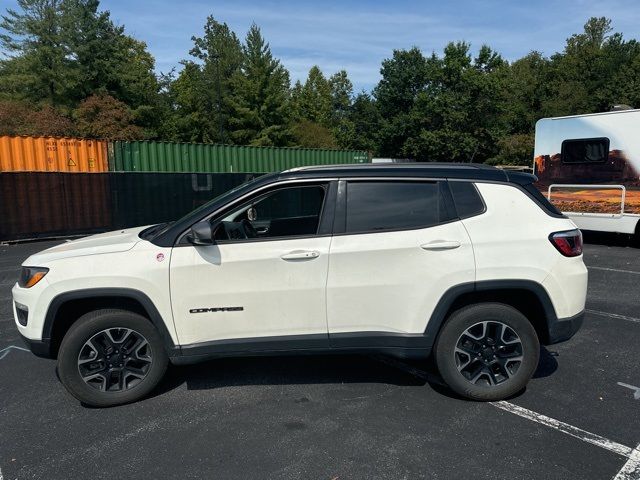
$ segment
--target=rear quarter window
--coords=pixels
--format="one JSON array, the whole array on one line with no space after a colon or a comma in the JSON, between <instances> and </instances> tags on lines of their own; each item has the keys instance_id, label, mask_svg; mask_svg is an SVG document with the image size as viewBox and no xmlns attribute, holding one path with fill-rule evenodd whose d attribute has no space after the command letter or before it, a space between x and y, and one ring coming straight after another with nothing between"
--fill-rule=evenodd
<instances>
[{"instance_id":1,"label":"rear quarter window","mask_svg":"<svg viewBox=\"0 0 640 480\"><path fill-rule=\"evenodd\" d=\"M449 185L453 198L456 210L459 218L467 218L485 213L484 212L486 208L481 196L476 187L472 182L452 181Z\"/></svg>"}]
</instances>

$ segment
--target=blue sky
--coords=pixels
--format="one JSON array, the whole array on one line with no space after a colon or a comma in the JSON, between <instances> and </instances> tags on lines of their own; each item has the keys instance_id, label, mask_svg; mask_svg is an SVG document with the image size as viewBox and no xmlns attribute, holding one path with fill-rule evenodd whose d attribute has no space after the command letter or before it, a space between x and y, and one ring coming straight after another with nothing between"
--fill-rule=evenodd
<instances>
[{"instance_id":1,"label":"blue sky","mask_svg":"<svg viewBox=\"0 0 640 480\"><path fill-rule=\"evenodd\" d=\"M226 22L242 39L252 22L256 22L261 28L274 53L291 72L292 80L303 79L312 65L318 64L327 75L341 69L347 70L357 90L370 90L378 81L381 61L391 55L393 49L419 46L425 53L440 52L448 41L467 40L475 51L485 42L509 60L514 60L535 49L549 55L562 49L569 34L580 32L585 21L589 16L606 16L612 19L615 30L623 33L626 38L640 38L640 7L637 0L513 1L472 0L456 1L373 1L355 0L306 2L299 0L268 1L138 0L102 0L101 7L111 11L113 19L119 24L124 24L128 33L146 42L156 59L156 71L167 72L188 56L192 35L200 35L207 15L213 14L216 19ZM15 6L15 0L0 0L1 10Z\"/></svg>"}]
</instances>

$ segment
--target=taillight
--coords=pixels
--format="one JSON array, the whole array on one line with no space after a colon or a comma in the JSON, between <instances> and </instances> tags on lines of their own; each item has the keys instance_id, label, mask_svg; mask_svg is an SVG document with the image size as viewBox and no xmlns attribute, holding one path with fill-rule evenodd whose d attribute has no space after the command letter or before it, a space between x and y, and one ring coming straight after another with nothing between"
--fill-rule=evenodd
<instances>
[{"instance_id":1,"label":"taillight","mask_svg":"<svg viewBox=\"0 0 640 480\"><path fill-rule=\"evenodd\" d=\"M575 230L564 231L552 233L548 238L551 242L562 255L569 257L574 257L582 254L583 247L582 234L580 230L574 229Z\"/></svg>"}]
</instances>

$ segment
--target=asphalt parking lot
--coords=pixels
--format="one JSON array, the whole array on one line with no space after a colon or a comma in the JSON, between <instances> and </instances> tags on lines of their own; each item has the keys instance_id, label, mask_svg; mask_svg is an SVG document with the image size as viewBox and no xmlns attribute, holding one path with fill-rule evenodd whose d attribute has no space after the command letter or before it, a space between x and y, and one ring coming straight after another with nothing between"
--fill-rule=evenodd
<instances>
[{"instance_id":1,"label":"asphalt parking lot","mask_svg":"<svg viewBox=\"0 0 640 480\"><path fill-rule=\"evenodd\" d=\"M246 478L311 479L412 478L608 479L627 480L640 478L640 249L600 241L585 245L585 258L590 274L587 314L583 328L571 341L543 350L539 368L526 391L504 403L476 403L457 399L440 386L427 363L408 363L376 356L284 357L216 360L201 365L172 368L158 390L149 398L135 404L108 409L86 409L66 392L55 376L55 361L40 359L17 347L22 347L11 315L10 292L24 257L59 242L42 242L0 247L0 479L73 479Z\"/></svg>"}]
</instances>

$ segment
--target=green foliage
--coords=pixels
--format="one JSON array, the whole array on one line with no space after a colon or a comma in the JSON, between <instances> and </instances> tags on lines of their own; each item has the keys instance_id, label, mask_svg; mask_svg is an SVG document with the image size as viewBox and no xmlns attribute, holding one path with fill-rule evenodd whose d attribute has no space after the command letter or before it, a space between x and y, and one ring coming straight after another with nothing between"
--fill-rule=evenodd
<instances>
[{"instance_id":1,"label":"green foliage","mask_svg":"<svg viewBox=\"0 0 640 480\"><path fill-rule=\"evenodd\" d=\"M176 81L182 83L176 96L178 110L182 111L186 121L180 123L178 134L180 139L210 143L230 143L228 121L233 113L232 96L232 82L241 67L243 59L242 46L236 35L225 23L221 23L209 16L205 25L203 37L192 37L195 46L189 52L196 60L183 62L184 68Z\"/></svg>"},{"instance_id":2,"label":"green foliage","mask_svg":"<svg viewBox=\"0 0 640 480\"><path fill-rule=\"evenodd\" d=\"M531 166L534 152L534 136L532 133L526 134L517 133L503 136L498 140L498 154L494 157L488 159L486 163L493 165L514 165Z\"/></svg>"},{"instance_id":3,"label":"green foliage","mask_svg":"<svg viewBox=\"0 0 640 480\"><path fill-rule=\"evenodd\" d=\"M274 59L268 44L264 40L258 28L254 23L248 32L243 50L243 62L240 68L232 78L232 94L230 100L233 113L229 120L232 141L237 144L263 146L285 146L291 144L292 136L289 122L288 97L290 84L288 72L277 59Z\"/></svg>"},{"instance_id":4,"label":"green foliage","mask_svg":"<svg viewBox=\"0 0 640 480\"><path fill-rule=\"evenodd\" d=\"M553 55L551 59L549 82L549 94L542 105L546 115L553 116L588 113L608 110L613 103L620 103L619 97L625 95L625 83L631 79L626 77L621 81L621 70L627 70L640 57L640 46L636 40L625 41L620 33L612 33L611 22L607 18L590 18L584 26L584 32L572 35L567 41L564 52Z\"/></svg>"},{"instance_id":5,"label":"green foliage","mask_svg":"<svg viewBox=\"0 0 640 480\"><path fill-rule=\"evenodd\" d=\"M19 99L37 102L45 98L53 105L65 101L68 90L67 85L72 81L74 74L71 61L67 58L67 49L64 42L61 0L18 0L18 5L22 11L8 9L0 24L0 28L3 32L0 36L0 44L7 57L0 65L0 72L4 78L2 84L6 85L16 81L20 81Z\"/></svg>"},{"instance_id":6,"label":"green foliage","mask_svg":"<svg viewBox=\"0 0 640 480\"><path fill-rule=\"evenodd\" d=\"M371 96L364 92L362 92L355 97L351 105L348 107L346 115L336 129L335 133L339 146L343 148L359 150L366 150L372 152L377 151L378 141L378 133L381 127L382 121L380 113L374 100Z\"/></svg>"},{"instance_id":7,"label":"green foliage","mask_svg":"<svg viewBox=\"0 0 640 480\"><path fill-rule=\"evenodd\" d=\"M295 146L307 148L337 148L338 146L336 140L328 128L320 124L307 119L299 119L293 126L293 133L295 141Z\"/></svg>"},{"instance_id":8,"label":"green foliage","mask_svg":"<svg viewBox=\"0 0 640 480\"><path fill-rule=\"evenodd\" d=\"M147 52L145 44L124 34L124 27L118 27L111 21L109 13L99 11L99 0L18 0L19 10L8 9L0 24L0 42L6 58L0 61L0 98L23 102L27 105L45 105L66 117L86 99L96 94L108 95L125 103L131 109L141 109L141 114L131 121L138 121L137 127L153 131L158 117L151 114L142 114L145 110L154 109L158 93L158 84L154 71L154 58ZM74 133L71 127L65 134Z\"/></svg>"},{"instance_id":9,"label":"green foliage","mask_svg":"<svg viewBox=\"0 0 640 480\"><path fill-rule=\"evenodd\" d=\"M393 59L384 61L381 72L383 77L375 92L384 121L380 133L380 152L383 156L412 158L422 161L435 161L482 162L494 154L496 146L498 109L495 99L499 91L498 72L505 68L505 61L488 47L483 46L476 58L471 58L469 45L463 42L446 45L443 57L438 57L435 53L426 59L417 47L407 51L395 51Z\"/></svg>"},{"instance_id":10,"label":"green foliage","mask_svg":"<svg viewBox=\"0 0 640 480\"><path fill-rule=\"evenodd\" d=\"M331 125L332 113L332 106L333 102L331 85L318 66L313 66L310 70L307 79L303 85L298 80L291 93L291 106L294 119L305 119L324 126L328 129Z\"/></svg>"}]
</instances>

